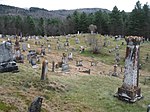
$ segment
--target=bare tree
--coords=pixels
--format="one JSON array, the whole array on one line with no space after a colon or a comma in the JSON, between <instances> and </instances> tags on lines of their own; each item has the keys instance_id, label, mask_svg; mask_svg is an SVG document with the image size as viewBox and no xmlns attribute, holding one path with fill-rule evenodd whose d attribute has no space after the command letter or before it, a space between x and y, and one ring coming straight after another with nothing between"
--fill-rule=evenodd
<instances>
[{"instance_id":1,"label":"bare tree","mask_svg":"<svg viewBox=\"0 0 150 112\"><path fill-rule=\"evenodd\" d=\"M91 32L91 34L93 34L97 28L97 26L92 24L90 25L88 26L90 27L88 27Z\"/></svg>"},{"instance_id":2,"label":"bare tree","mask_svg":"<svg viewBox=\"0 0 150 112\"><path fill-rule=\"evenodd\" d=\"M90 48L93 53L93 54L97 54L101 52L100 51L102 47L102 39L98 37L95 36L97 35L89 35L91 36L87 38L86 41L87 44Z\"/></svg>"}]
</instances>

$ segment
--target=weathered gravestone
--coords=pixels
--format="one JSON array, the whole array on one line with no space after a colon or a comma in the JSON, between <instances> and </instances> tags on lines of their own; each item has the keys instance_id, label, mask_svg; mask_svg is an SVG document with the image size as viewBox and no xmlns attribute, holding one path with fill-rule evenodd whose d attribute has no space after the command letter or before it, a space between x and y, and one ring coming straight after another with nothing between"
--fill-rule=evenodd
<instances>
[{"instance_id":1,"label":"weathered gravestone","mask_svg":"<svg viewBox=\"0 0 150 112\"><path fill-rule=\"evenodd\" d=\"M18 70L18 65L17 67L16 62L12 61L14 60L12 51L12 47L11 43L7 42L0 44L0 72L7 72L14 71Z\"/></svg>"},{"instance_id":2,"label":"weathered gravestone","mask_svg":"<svg viewBox=\"0 0 150 112\"><path fill-rule=\"evenodd\" d=\"M44 60L42 64L42 71L41 76L41 80L45 80L46 79L46 75L48 71L48 61L46 60Z\"/></svg>"},{"instance_id":3,"label":"weathered gravestone","mask_svg":"<svg viewBox=\"0 0 150 112\"><path fill-rule=\"evenodd\" d=\"M28 112L41 112L41 108L43 99L44 98L38 97L33 100L35 101L33 101L28 109Z\"/></svg>"},{"instance_id":4,"label":"weathered gravestone","mask_svg":"<svg viewBox=\"0 0 150 112\"><path fill-rule=\"evenodd\" d=\"M128 36L130 37L126 37L127 46L126 51L125 66L125 70L124 75L123 84L122 86L118 88L117 97L120 99L130 102L132 102L132 103L137 101L138 100L142 98L141 89L139 86L139 53L140 43L142 39L141 37L133 36Z\"/></svg>"}]
</instances>

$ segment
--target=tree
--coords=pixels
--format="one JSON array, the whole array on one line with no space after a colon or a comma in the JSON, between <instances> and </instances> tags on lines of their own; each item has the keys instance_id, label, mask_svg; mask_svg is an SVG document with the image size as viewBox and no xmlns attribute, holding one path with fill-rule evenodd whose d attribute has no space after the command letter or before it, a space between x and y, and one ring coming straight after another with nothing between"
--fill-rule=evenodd
<instances>
[{"instance_id":1,"label":"tree","mask_svg":"<svg viewBox=\"0 0 150 112\"><path fill-rule=\"evenodd\" d=\"M79 25L80 23L79 24L80 18L80 14L76 11L75 10L72 16L73 20L74 30L73 32L75 33L79 31L80 31Z\"/></svg>"},{"instance_id":2,"label":"tree","mask_svg":"<svg viewBox=\"0 0 150 112\"><path fill-rule=\"evenodd\" d=\"M89 47L90 45L91 51L93 54L99 54L102 47L102 43L101 45L102 41L101 43L101 38L97 37L94 35L90 35L90 37L88 37L86 42Z\"/></svg>"},{"instance_id":3,"label":"tree","mask_svg":"<svg viewBox=\"0 0 150 112\"><path fill-rule=\"evenodd\" d=\"M42 18L41 17L39 21L38 19L38 25L37 30L38 28L37 33L39 35L45 36L43 35L45 35L44 28L44 19Z\"/></svg>"},{"instance_id":4,"label":"tree","mask_svg":"<svg viewBox=\"0 0 150 112\"><path fill-rule=\"evenodd\" d=\"M87 16L85 12L83 12L82 14L81 12L79 19L80 17L79 21L79 25L78 23L79 29L79 31L83 31L81 32L86 33L87 31L88 25L87 20Z\"/></svg>"},{"instance_id":5,"label":"tree","mask_svg":"<svg viewBox=\"0 0 150 112\"><path fill-rule=\"evenodd\" d=\"M88 26L90 27L88 27L91 32L91 34L93 34L97 28L97 26L92 24L90 25Z\"/></svg>"},{"instance_id":6,"label":"tree","mask_svg":"<svg viewBox=\"0 0 150 112\"><path fill-rule=\"evenodd\" d=\"M122 27L122 31L121 33L124 37L127 33L128 21L128 19L129 21L128 16L124 10L121 12L121 13Z\"/></svg>"},{"instance_id":7,"label":"tree","mask_svg":"<svg viewBox=\"0 0 150 112\"><path fill-rule=\"evenodd\" d=\"M117 7L115 6L113 9L111 14L110 15L110 33L113 35L120 35L122 31L122 27L121 14Z\"/></svg>"},{"instance_id":8,"label":"tree","mask_svg":"<svg viewBox=\"0 0 150 112\"><path fill-rule=\"evenodd\" d=\"M143 25L144 23L143 30L143 35L146 39L149 38L150 40L150 10L148 5L146 4L148 3L144 4L143 8L144 18L143 16L144 21Z\"/></svg>"},{"instance_id":9,"label":"tree","mask_svg":"<svg viewBox=\"0 0 150 112\"><path fill-rule=\"evenodd\" d=\"M26 29L24 29L26 34L29 35L34 35L35 33L35 24L33 18L31 16L27 16L25 19L25 24L24 22L25 26L24 28Z\"/></svg>"},{"instance_id":10,"label":"tree","mask_svg":"<svg viewBox=\"0 0 150 112\"><path fill-rule=\"evenodd\" d=\"M138 1L135 6L135 7L132 11L129 16L129 22L128 33L129 35L142 36L142 33L144 24L143 20L144 22L144 17L142 8L140 2Z\"/></svg>"},{"instance_id":11,"label":"tree","mask_svg":"<svg viewBox=\"0 0 150 112\"><path fill-rule=\"evenodd\" d=\"M18 17L15 17L15 24L16 34L19 35L22 31L23 30L22 27L23 22L22 24L22 18L20 16L16 16Z\"/></svg>"}]
</instances>

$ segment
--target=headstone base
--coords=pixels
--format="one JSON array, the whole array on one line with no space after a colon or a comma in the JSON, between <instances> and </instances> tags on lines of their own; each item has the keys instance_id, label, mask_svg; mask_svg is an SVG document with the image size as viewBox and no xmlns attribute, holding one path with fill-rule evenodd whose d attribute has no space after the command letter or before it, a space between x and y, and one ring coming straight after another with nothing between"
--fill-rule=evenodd
<instances>
[{"instance_id":1,"label":"headstone base","mask_svg":"<svg viewBox=\"0 0 150 112\"><path fill-rule=\"evenodd\" d=\"M141 94L141 88L138 88L138 87L134 89L130 90L126 89L122 87L121 87L119 88L118 89L118 94L117 92L116 97L118 97L118 99L126 101L132 103L136 102L138 100L142 99L143 97Z\"/></svg>"},{"instance_id":2,"label":"headstone base","mask_svg":"<svg viewBox=\"0 0 150 112\"><path fill-rule=\"evenodd\" d=\"M0 73L5 72L9 72L18 71L18 65L17 67L16 62L12 61L11 62L1 63L0 64Z\"/></svg>"}]
</instances>

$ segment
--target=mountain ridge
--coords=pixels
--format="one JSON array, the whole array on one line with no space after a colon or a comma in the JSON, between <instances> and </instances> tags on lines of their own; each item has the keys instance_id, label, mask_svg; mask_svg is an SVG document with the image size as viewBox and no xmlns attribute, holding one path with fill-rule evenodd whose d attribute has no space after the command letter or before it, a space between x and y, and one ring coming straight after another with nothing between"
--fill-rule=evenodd
<instances>
[{"instance_id":1,"label":"mountain ridge","mask_svg":"<svg viewBox=\"0 0 150 112\"><path fill-rule=\"evenodd\" d=\"M42 18L40 17L45 18L66 18L68 15L73 14L74 11L77 11L81 13L84 12L88 14L90 13L94 13L100 10L100 11L108 13L112 12L107 9L97 8L85 8L73 9L69 10L65 9L52 10L48 10L43 8L33 7L28 8L30 9L21 8L13 6L6 5L0 4L0 15L14 15L18 16L16 15L25 16L31 16L35 18Z\"/></svg>"}]
</instances>

